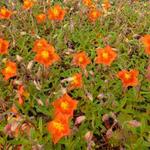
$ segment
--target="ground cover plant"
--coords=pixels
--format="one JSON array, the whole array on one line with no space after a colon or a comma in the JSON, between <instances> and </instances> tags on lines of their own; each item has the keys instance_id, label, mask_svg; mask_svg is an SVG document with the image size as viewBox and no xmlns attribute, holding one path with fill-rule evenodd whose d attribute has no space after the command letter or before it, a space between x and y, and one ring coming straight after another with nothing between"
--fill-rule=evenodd
<instances>
[{"instance_id":1,"label":"ground cover plant","mask_svg":"<svg viewBox=\"0 0 150 150\"><path fill-rule=\"evenodd\" d=\"M5 150L107 150L148 150L150 147L150 48L150 0L1 0L0 3L0 149Z\"/></svg>"}]
</instances>

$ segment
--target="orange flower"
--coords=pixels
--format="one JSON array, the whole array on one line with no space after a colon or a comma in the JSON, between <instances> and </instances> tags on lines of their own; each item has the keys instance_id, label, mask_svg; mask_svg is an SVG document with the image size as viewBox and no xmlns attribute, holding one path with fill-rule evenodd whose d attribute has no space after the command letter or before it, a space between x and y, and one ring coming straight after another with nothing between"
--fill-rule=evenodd
<instances>
[{"instance_id":1,"label":"orange flower","mask_svg":"<svg viewBox=\"0 0 150 150\"><path fill-rule=\"evenodd\" d=\"M138 78L137 77L139 73L137 70L131 69L133 70L127 71L128 70L123 70L117 73L119 74L117 74L118 78L120 78L122 80L123 86L124 87L132 86L136 86L138 83Z\"/></svg>"},{"instance_id":2,"label":"orange flower","mask_svg":"<svg viewBox=\"0 0 150 150\"><path fill-rule=\"evenodd\" d=\"M95 9L91 9L89 12L88 17L90 21L94 22L101 16L101 12L99 10Z\"/></svg>"},{"instance_id":3,"label":"orange flower","mask_svg":"<svg viewBox=\"0 0 150 150\"><path fill-rule=\"evenodd\" d=\"M83 4L89 7L92 5L92 1L90 0L82 0Z\"/></svg>"},{"instance_id":4,"label":"orange flower","mask_svg":"<svg viewBox=\"0 0 150 150\"><path fill-rule=\"evenodd\" d=\"M22 84L18 86L18 93L19 95L23 95L24 91L25 93L24 86Z\"/></svg>"},{"instance_id":5,"label":"orange flower","mask_svg":"<svg viewBox=\"0 0 150 150\"><path fill-rule=\"evenodd\" d=\"M4 41L1 37L0 39L0 54L6 54L8 52L9 42L5 40Z\"/></svg>"},{"instance_id":6,"label":"orange flower","mask_svg":"<svg viewBox=\"0 0 150 150\"><path fill-rule=\"evenodd\" d=\"M148 34L144 36L141 38L141 40L145 46L145 52L150 55L150 34Z\"/></svg>"},{"instance_id":7,"label":"orange flower","mask_svg":"<svg viewBox=\"0 0 150 150\"><path fill-rule=\"evenodd\" d=\"M24 98L28 98L29 97L29 93L25 90L24 86L22 84L18 86L18 91L17 91L19 99L18 98L18 103L21 105L25 104L24 103Z\"/></svg>"},{"instance_id":8,"label":"orange flower","mask_svg":"<svg viewBox=\"0 0 150 150\"><path fill-rule=\"evenodd\" d=\"M51 65L55 62L59 60L61 58L53 51L54 50L50 48L52 47L46 47L44 48L39 51L38 50L34 60L40 63L41 64L45 65L45 67L47 67Z\"/></svg>"},{"instance_id":9,"label":"orange flower","mask_svg":"<svg viewBox=\"0 0 150 150\"><path fill-rule=\"evenodd\" d=\"M57 4L58 5L55 5L52 9L51 7L48 11L48 18L51 20L59 20L60 21L64 19L65 14L65 10L61 8L61 6Z\"/></svg>"},{"instance_id":10,"label":"orange flower","mask_svg":"<svg viewBox=\"0 0 150 150\"><path fill-rule=\"evenodd\" d=\"M13 114L18 114L18 113L17 109L15 105L12 105L11 109L10 107L10 112L15 113Z\"/></svg>"},{"instance_id":11,"label":"orange flower","mask_svg":"<svg viewBox=\"0 0 150 150\"><path fill-rule=\"evenodd\" d=\"M73 111L76 109L78 101L77 103L77 101L72 99L68 94L64 94L62 97L54 101L52 104L54 106L55 110L55 115L58 115L56 114L61 113L68 116L68 117L72 117L73 115Z\"/></svg>"},{"instance_id":12,"label":"orange flower","mask_svg":"<svg viewBox=\"0 0 150 150\"><path fill-rule=\"evenodd\" d=\"M100 47L97 51L98 56L96 57L95 62L99 64L111 65L111 63L115 60L117 56L116 52L114 52L110 46L106 46L106 47L102 49Z\"/></svg>"},{"instance_id":13,"label":"orange flower","mask_svg":"<svg viewBox=\"0 0 150 150\"><path fill-rule=\"evenodd\" d=\"M33 7L34 3L32 0L24 0L23 7L24 10L28 10Z\"/></svg>"},{"instance_id":14,"label":"orange flower","mask_svg":"<svg viewBox=\"0 0 150 150\"><path fill-rule=\"evenodd\" d=\"M46 18L46 15L44 14L40 14L36 16L36 19L39 24L45 22Z\"/></svg>"},{"instance_id":15,"label":"orange flower","mask_svg":"<svg viewBox=\"0 0 150 150\"><path fill-rule=\"evenodd\" d=\"M0 9L0 19L10 19L11 15L13 14L12 11L9 10L4 7L3 7L1 8Z\"/></svg>"},{"instance_id":16,"label":"orange flower","mask_svg":"<svg viewBox=\"0 0 150 150\"><path fill-rule=\"evenodd\" d=\"M18 88L18 97L19 95L18 103L21 105L25 104L24 103L23 97L24 91L25 93L24 86L23 85L19 85Z\"/></svg>"},{"instance_id":17,"label":"orange flower","mask_svg":"<svg viewBox=\"0 0 150 150\"><path fill-rule=\"evenodd\" d=\"M2 71L2 74L6 77L3 79L7 80L12 77L16 76L17 66L16 68L16 63L9 61L6 63L6 69L5 67Z\"/></svg>"},{"instance_id":18,"label":"orange flower","mask_svg":"<svg viewBox=\"0 0 150 150\"><path fill-rule=\"evenodd\" d=\"M82 81L82 74L80 73L76 73L72 78L71 82L69 86L71 89L77 88L81 88L83 84Z\"/></svg>"},{"instance_id":19,"label":"orange flower","mask_svg":"<svg viewBox=\"0 0 150 150\"><path fill-rule=\"evenodd\" d=\"M150 34L146 34L148 35L143 36L141 39L143 43L146 47L149 47L150 45Z\"/></svg>"},{"instance_id":20,"label":"orange flower","mask_svg":"<svg viewBox=\"0 0 150 150\"><path fill-rule=\"evenodd\" d=\"M18 104L20 104L22 106L24 104L24 100L22 96L19 95Z\"/></svg>"},{"instance_id":21,"label":"orange flower","mask_svg":"<svg viewBox=\"0 0 150 150\"><path fill-rule=\"evenodd\" d=\"M150 56L150 46L145 48L145 53L149 54Z\"/></svg>"},{"instance_id":22,"label":"orange flower","mask_svg":"<svg viewBox=\"0 0 150 150\"><path fill-rule=\"evenodd\" d=\"M56 116L55 116L54 120L53 120L49 122L48 123L47 125L48 131L51 135L52 136L52 140L54 143L55 144L63 137L69 135L70 135L70 130L68 121L68 117L66 115L62 115L61 113L59 114Z\"/></svg>"},{"instance_id":23,"label":"orange flower","mask_svg":"<svg viewBox=\"0 0 150 150\"><path fill-rule=\"evenodd\" d=\"M103 4L102 5L105 10L108 10L111 6L110 2L108 1L110 0L104 0Z\"/></svg>"},{"instance_id":24,"label":"orange flower","mask_svg":"<svg viewBox=\"0 0 150 150\"><path fill-rule=\"evenodd\" d=\"M87 65L91 63L91 62L86 53L83 51L84 52L79 52L74 55L72 62L73 64L82 68L85 69Z\"/></svg>"},{"instance_id":25,"label":"orange flower","mask_svg":"<svg viewBox=\"0 0 150 150\"><path fill-rule=\"evenodd\" d=\"M47 47L48 46L48 42L43 38L39 39L34 42L34 46L32 50L35 52L37 52L37 51L42 49L43 48ZM53 47L53 49L54 49L54 48Z\"/></svg>"}]
</instances>

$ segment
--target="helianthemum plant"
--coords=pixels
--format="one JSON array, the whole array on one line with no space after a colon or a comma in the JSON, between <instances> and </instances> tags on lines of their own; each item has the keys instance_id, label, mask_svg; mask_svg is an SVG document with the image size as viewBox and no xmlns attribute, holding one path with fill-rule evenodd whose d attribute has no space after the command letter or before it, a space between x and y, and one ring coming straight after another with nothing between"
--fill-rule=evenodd
<instances>
[{"instance_id":1,"label":"helianthemum plant","mask_svg":"<svg viewBox=\"0 0 150 150\"><path fill-rule=\"evenodd\" d=\"M80 67L83 69L85 69L87 65L91 63L91 62L87 55L84 51L80 52L79 52L75 54L74 53L73 60L72 61L73 65Z\"/></svg>"},{"instance_id":2,"label":"helianthemum plant","mask_svg":"<svg viewBox=\"0 0 150 150\"><path fill-rule=\"evenodd\" d=\"M11 78L16 76L17 74L17 67L16 63L11 61L7 61L6 63L6 67L1 70L3 71L1 71L3 75L5 80L7 80Z\"/></svg>"},{"instance_id":3,"label":"helianthemum plant","mask_svg":"<svg viewBox=\"0 0 150 150\"><path fill-rule=\"evenodd\" d=\"M143 0L39 0L0 0L0 150L85 150L104 150L108 149L115 150L148 150L150 146L150 121L149 117L150 113L149 101L150 97L150 28L150 8L149 1Z\"/></svg>"},{"instance_id":4,"label":"helianthemum plant","mask_svg":"<svg viewBox=\"0 0 150 150\"><path fill-rule=\"evenodd\" d=\"M117 55L117 53L109 46L104 47L106 48L98 48L97 51L97 55L99 55L95 58L95 62L99 64L102 64L110 66L112 62L116 59Z\"/></svg>"},{"instance_id":5,"label":"helianthemum plant","mask_svg":"<svg viewBox=\"0 0 150 150\"><path fill-rule=\"evenodd\" d=\"M53 141L55 145L62 137L70 135L71 132L69 126L68 117L66 115L58 114L57 114L53 120L49 122L48 122L47 126L48 130L50 133L52 137L52 141Z\"/></svg>"},{"instance_id":6,"label":"helianthemum plant","mask_svg":"<svg viewBox=\"0 0 150 150\"><path fill-rule=\"evenodd\" d=\"M57 4L57 5L54 6L48 10L48 18L51 20L58 21L62 21L64 18L66 12L65 11L61 6Z\"/></svg>"},{"instance_id":7,"label":"helianthemum plant","mask_svg":"<svg viewBox=\"0 0 150 150\"><path fill-rule=\"evenodd\" d=\"M63 96L53 102L52 104L54 107L55 111L54 113L56 114L61 113L69 117L72 117L73 115L73 111L77 108L77 104L78 102L70 97L68 94L64 94Z\"/></svg>"},{"instance_id":8,"label":"helianthemum plant","mask_svg":"<svg viewBox=\"0 0 150 150\"><path fill-rule=\"evenodd\" d=\"M36 55L34 59L34 60L38 62L46 67L48 67L54 63L55 62L59 60L60 60L60 58L56 52L55 51L54 47L50 44L49 45L45 39L41 39L36 41L35 40L34 48L33 46L33 51L37 52L36 53Z\"/></svg>"},{"instance_id":9,"label":"helianthemum plant","mask_svg":"<svg viewBox=\"0 0 150 150\"><path fill-rule=\"evenodd\" d=\"M123 86L123 87L127 88L129 86L137 86L139 82L138 81L138 74L139 74L138 70L133 69L129 71L125 70L119 71L117 75L119 79L120 78L121 79Z\"/></svg>"}]
</instances>

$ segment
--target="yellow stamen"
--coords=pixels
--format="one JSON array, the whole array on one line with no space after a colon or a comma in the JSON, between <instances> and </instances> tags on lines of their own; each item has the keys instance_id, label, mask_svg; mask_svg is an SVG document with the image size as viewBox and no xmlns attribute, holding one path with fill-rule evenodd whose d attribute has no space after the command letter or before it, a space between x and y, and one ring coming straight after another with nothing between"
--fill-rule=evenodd
<instances>
[{"instance_id":1,"label":"yellow stamen","mask_svg":"<svg viewBox=\"0 0 150 150\"><path fill-rule=\"evenodd\" d=\"M76 76L73 76L73 83L76 84L78 83L78 81Z\"/></svg>"},{"instance_id":2,"label":"yellow stamen","mask_svg":"<svg viewBox=\"0 0 150 150\"><path fill-rule=\"evenodd\" d=\"M30 2L28 1L24 1L24 5L26 5L26 6L30 4Z\"/></svg>"},{"instance_id":3,"label":"yellow stamen","mask_svg":"<svg viewBox=\"0 0 150 150\"><path fill-rule=\"evenodd\" d=\"M130 79L131 77L132 76L128 73L125 73L125 77L126 79Z\"/></svg>"},{"instance_id":4,"label":"yellow stamen","mask_svg":"<svg viewBox=\"0 0 150 150\"><path fill-rule=\"evenodd\" d=\"M96 17L97 16L97 12L95 11L92 13L93 17Z\"/></svg>"},{"instance_id":5,"label":"yellow stamen","mask_svg":"<svg viewBox=\"0 0 150 150\"><path fill-rule=\"evenodd\" d=\"M83 62L83 57L79 57L79 61L80 63Z\"/></svg>"},{"instance_id":6,"label":"yellow stamen","mask_svg":"<svg viewBox=\"0 0 150 150\"><path fill-rule=\"evenodd\" d=\"M39 18L42 19L43 17L43 15L39 15ZM40 42L39 44L41 44Z\"/></svg>"},{"instance_id":7,"label":"yellow stamen","mask_svg":"<svg viewBox=\"0 0 150 150\"><path fill-rule=\"evenodd\" d=\"M64 110L68 109L68 103L66 102L62 102L61 104L61 108L65 109Z\"/></svg>"},{"instance_id":8,"label":"yellow stamen","mask_svg":"<svg viewBox=\"0 0 150 150\"><path fill-rule=\"evenodd\" d=\"M64 128L64 126L62 125L63 124L55 121L53 121L53 126L60 131L62 131Z\"/></svg>"},{"instance_id":9,"label":"yellow stamen","mask_svg":"<svg viewBox=\"0 0 150 150\"><path fill-rule=\"evenodd\" d=\"M1 12L4 16L6 14L6 10L7 9L3 8L2 7Z\"/></svg>"},{"instance_id":10,"label":"yellow stamen","mask_svg":"<svg viewBox=\"0 0 150 150\"><path fill-rule=\"evenodd\" d=\"M106 52L105 51L102 55L103 58L107 59L108 57L108 53Z\"/></svg>"},{"instance_id":11,"label":"yellow stamen","mask_svg":"<svg viewBox=\"0 0 150 150\"><path fill-rule=\"evenodd\" d=\"M48 58L49 56L49 52L45 50L46 51L41 52L43 53L41 54L43 58Z\"/></svg>"},{"instance_id":12,"label":"yellow stamen","mask_svg":"<svg viewBox=\"0 0 150 150\"><path fill-rule=\"evenodd\" d=\"M55 16L58 16L59 15L59 11L57 9L53 9L53 12Z\"/></svg>"},{"instance_id":13,"label":"yellow stamen","mask_svg":"<svg viewBox=\"0 0 150 150\"><path fill-rule=\"evenodd\" d=\"M37 46L41 47L42 45L43 44L39 42L38 44L37 42Z\"/></svg>"},{"instance_id":14,"label":"yellow stamen","mask_svg":"<svg viewBox=\"0 0 150 150\"><path fill-rule=\"evenodd\" d=\"M9 66L5 68L6 73L9 73L13 71L13 69Z\"/></svg>"}]
</instances>

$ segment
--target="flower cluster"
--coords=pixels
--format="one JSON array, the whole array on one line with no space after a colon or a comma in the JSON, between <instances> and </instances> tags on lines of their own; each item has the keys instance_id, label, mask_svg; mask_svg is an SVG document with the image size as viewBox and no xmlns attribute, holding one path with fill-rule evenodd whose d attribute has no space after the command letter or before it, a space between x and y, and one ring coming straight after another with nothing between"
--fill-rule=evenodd
<instances>
[{"instance_id":1,"label":"flower cluster","mask_svg":"<svg viewBox=\"0 0 150 150\"><path fill-rule=\"evenodd\" d=\"M53 8L48 9L47 13L44 13L44 12L37 15L36 18L38 24L44 23L44 21L45 23L47 16L49 20L54 21L62 21L64 19L66 12L60 5L57 4L52 7Z\"/></svg>"},{"instance_id":2,"label":"flower cluster","mask_svg":"<svg viewBox=\"0 0 150 150\"><path fill-rule=\"evenodd\" d=\"M40 63L41 64L42 64L46 67L48 67L54 63L55 62L59 60L60 58L55 51L54 47L50 44L44 39L38 39L40 40L36 40L34 44L33 51L36 52L36 56L35 56L34 60Z\"/></svg>"},{"instance_id":3,"label":"flower cluster","mask_svg":"<svg viewBox=\"0 0 150 150\"><path fill-rule=\"evenodd\" d=\"M25 10L28 10L34 6L34 1L32 0L23 0L23 7L21 7Z\"/></svg>"},{"instance_id":4,"label":"flower cluster","mask_svg":"<svg viewBox=\"0 0 150 150\"><path fill-rule=\"evenodd\" d=\"M51 133L52 139L55 145L62 137L69 135L70 135L70 131L71 133L69 126L69 119L73 117L73 111L77 108L77 104L78 102L70 97L68 94L64 94L64 95L53 102L52 104L54 108L54 119L48 123L48 131Z\"/></svg>"},{"instance_id":5,"label":"flower cluster","mask_svg":"<svg viewBox=\"0 0 150 150\"><path fill-rule=\"evenodd\" d=\"M100 9L96 7L96 3L95 3L91 0L82 0L83 4L88 7L88 14L87 14L89 21L94 22L97 20L98 20L99 17L102 16L102 11L100 11ZM110 0L104 0L102 6L104 14L105 12L106 14L108 10L111 6L110 2L108 1Z\"/></svg>"}]
</instances>

